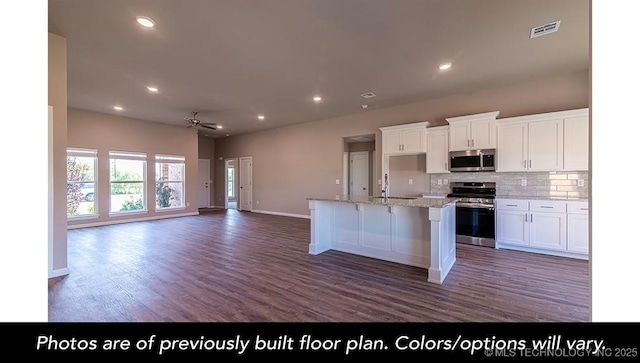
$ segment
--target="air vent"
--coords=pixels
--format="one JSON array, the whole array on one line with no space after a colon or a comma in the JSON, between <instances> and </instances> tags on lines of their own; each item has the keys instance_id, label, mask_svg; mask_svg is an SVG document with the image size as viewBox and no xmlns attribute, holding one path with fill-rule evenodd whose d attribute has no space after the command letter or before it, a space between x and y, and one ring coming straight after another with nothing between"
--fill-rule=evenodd
<instances>
[{"instance_id":1,"label":"air vent","mask_svg":"<svg viewBox=\"0 0 640 363\"><path fill-rule=\"evenodd\" d=\"M377 96L372 92L368 92L368 93L361 94L361 98L362 97L366 99L373 98Z\"/></svg>"},{"instance_id":2,"label":"air vent","mask_svg":"<svg viewBox=\"0 0 640 363\"><path fill-rule=\"evenodd\" d=\"M558 31L560 24L561 21L556 21L554 22L553 22L536 27L532 28L531 31L530 38L533 38L549 34Z\"/></svg>"}]
</instances>

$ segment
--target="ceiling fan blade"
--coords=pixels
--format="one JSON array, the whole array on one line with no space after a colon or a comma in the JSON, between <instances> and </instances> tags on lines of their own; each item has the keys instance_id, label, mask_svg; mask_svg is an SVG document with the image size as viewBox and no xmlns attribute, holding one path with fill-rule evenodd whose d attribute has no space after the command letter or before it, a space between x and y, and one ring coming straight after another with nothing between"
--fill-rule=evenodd
<instances>
[{"instance_id":1,"label":"ceiling fan blade","mask_svg":"<svg viewBox=\"0 0 640 363\"><path fill-rule=\"evenodd\" d=\"M212 129L213 130L217 130L217 125L213 124L204 124L200 123L202 124L198 125L204 128Z\"/></svg>"}]
</instances>

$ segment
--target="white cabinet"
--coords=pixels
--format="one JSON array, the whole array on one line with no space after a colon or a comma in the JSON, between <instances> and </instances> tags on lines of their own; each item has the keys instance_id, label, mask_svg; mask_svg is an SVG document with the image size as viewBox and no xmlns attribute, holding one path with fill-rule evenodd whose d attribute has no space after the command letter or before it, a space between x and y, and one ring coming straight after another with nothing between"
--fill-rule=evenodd
<instances>
[{"instance_id":1,"label":"white cabinet","mask_svg":"<svg viewBox=\"0 0 640 363\"><path fill-rule=\"evenodd\" d=\"M427 128L426 135L426 144L427 148L426 159L426 173L448 173L449 152L449 148L448 144L449 140L449 126L441 126L439 127Z\"/></svg>"},{"instance_id":2,"label":"white cabinet","mask_svg":"<svg viewBox=\"0 0 640 363\"><path fill-rule=\"evenodd\" d=\"M492 149L496 148L496 136L495 131L496 125L496 121L499 111L491 112L479 114L449 118L445 119L449 122L449 151L459 151L479 149Z\"/></svg>"},{"instance_id":3,"label":"white cabinet","mask_svg":"<svg viewBox=\"0 0 640 363\"><path fill-rule=\"evenodd\" d=\"M497 156L496 171L501 172L539 171L588 170L588 109L574 110L501 119L497 123L497 143L496 152Z\"/></svg>"},{"instance_id":4,"label":"white cabinet","mask_svg":"<svg viewBox=\"0 0 640 363\"><path fill-rule=\"evenodd\" d=\"M499 199L496 202L496 241L498 247L586 259L589 252L588 233L589 229L588 216L588 202L572 202L545 200Z\"/></svg>"},{"instance_id":5,"label":"white cabinet","mask_svg":"<svg viewBox=\"0 0 640 363\"><path fill-rule=\"evenodd\" d=\"M424 153L426 152L425 139L426 139L425 130L427 122L420 122L406 125L401 125L379 128L382 132L382 149L384 154L413 154Z\"/></svg>"},{"instance_id":6,"label":"white cabinet","mask_svg":"<svg viewBox=\"0 0 640 363\"><path fill-rule=\"evenodd\" d=\"M582 116L578 117L573 117L564 119L564 170L572 171L575 170L588 170L589 156L589 120L588 116Z\"/></svg>"},{"instance_id":7,"label":"white cabinet","mask_svg":"<svg viewBox=\"0 0 640 363\"><path fill-rule=\"evenodd\" d=\"M588 203L584 202L569 202L567 205L568 212L567 217L567 250L572 252L588 254L589 250L589 226Z\"/></svg>"},{"instance_id":8,"label":"white cabinet","mask_svg":"<svg viewBox=\"0 0 640 363\"><path fill-rule=\"evenodd\" d=\"M497 125L498 144L497 149L497 171L547 171L562 170L563 166L563 119L536 121L526 123L502 124Z\"/></svg>"}]
</instances>

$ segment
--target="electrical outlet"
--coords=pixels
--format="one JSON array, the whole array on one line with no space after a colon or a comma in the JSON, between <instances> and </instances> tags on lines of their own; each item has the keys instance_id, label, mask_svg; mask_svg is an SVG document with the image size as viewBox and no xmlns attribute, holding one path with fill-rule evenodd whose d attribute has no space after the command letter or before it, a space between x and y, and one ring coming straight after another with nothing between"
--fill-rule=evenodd
<instances>
[{"instance_id":1,"label":"electrical outlet","mask_svg":"<svg viewBox=\"0 0 640 363\"><path fill-rule=\"evenodd\" d=\"M578 186L579 186L583 187L584 185L584 180L582 179L578 179Z\"/></svg>"},{"instance_id":2,"label":"electrical outlet","mask_svg":"<svg viewBox=\"0 0 640 363\"><path fill-rule=\"evenodd\" d=\"M382 180L380 179L378 179L378 185L382 185Z\"/></svg>"},{"instance_id":3,"label":"electrical outlet","mask_svg":"<svg viewBox=\"0 0 640 363\"><path fill-rule=\"evenodd\" d=\"M335 182L336 185L339 185L340 184L340 180L338 179L336 179Z\"/></svg>"},{"instance_id":4,"label":"electrical outlet","mask_svg":"<svg viewBox=\"0 0 640 363\"><path fill-rule=\"evenodd\" d=\"M438 179L437 182L438 185L442 185L443 181L442 183L442 179Z\"/></svg>"},{"instance_id":5,"label":"electrical outlet","mask_svg":"<svg viewBox=\"0 0 640 363\"><path fill-rule=\"evenodd\" d=\"M187 202L186 205L188 208L190 206L190 202Z\"/></svg>"},{"instance_id":6,"label":"electrical outlet","mask_svg":"<svg viewBox=\"0 0 640 363\"><path fill-rule=\"evenodd\" d=\"M526 187L527 185L527 179L521 179L521 186Z\"/></svg>"},{"instance_id":7,"label":"electrical outlet","mask_svg":"<svg viewBox=\"0 0 640 363\"><path fill-rule=\"evenodd\" d=\"M256 200L256 204L259 205L259 200Z\"/></svg>"},{"instance_id":8,"label":"electrical outlet","mask_svg":"<svg viewBox=\"0 0 640 363\"><path fill-rule=\"evenodd\" d=\"M412 185L413 183L413 179L409 179L408 182L409 185Z\"/></svg>"},{"instance_id":9,"label":"electrical outlet","mask_svg":"<svg viewBox=\"0 0 640 363\"><path fill-rule=\"evenodd\" d=\"M443 179L443 181L444 185L448 185L448 179Z\"/></svg>"},{"instance_id":10,"label":"electrical outlet","mask_svg":"<svg viewBox=\"0 0 640 363\"><path fill-rule=\"evenodd\" d=\"M340 198L339 194L338 196L337 194L335 197L336 200L339 200Z\"/></svg>"}]
</instances>

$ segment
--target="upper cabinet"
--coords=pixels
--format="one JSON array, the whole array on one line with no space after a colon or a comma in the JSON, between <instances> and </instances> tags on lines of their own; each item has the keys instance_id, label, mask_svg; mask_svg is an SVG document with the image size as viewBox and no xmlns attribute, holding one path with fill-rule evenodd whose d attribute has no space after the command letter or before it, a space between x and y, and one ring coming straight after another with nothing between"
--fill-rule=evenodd
<instances>
[{"instance_id":1,"label":"upper cabinet","mask_svg":"<svg viewBox=\"0 0 640 363\"><path fill-rule=\"evenodd\" d=\"M422 122L385 127L379 128L382 132L382 149L384 154L417 154L426 152L426 138L425 129L427 125L427 121Z\"/></svg>"},{"instance_id":2,"label":"upper cabinet","mask_svg":"<svg viewBox=\"0 0 640 363\"><path fill-rule=\"evenodd\" d=\"M496 121L499 111L491 112L457 117L447 118L449 125L449 151L459 151L481 149L491 149L496 148Z\"/></svg>"},{"instance_id":3,"label":"upper cabinet","mask_svg":"<svg viewBox=\"0 0 640 363\"><path fill-rule=\"evenodd\" d=\"M440 127L427 128L426 135L427 154L426 155L426 173L448 173L449 149L448 143L449 141L449 126L438 126Z\"/></svg>"},{"instance_id":4,"label":"upper cabinet","mask_svg":"<svg viewBox=\"0 0 640 363\"><path fill-rule=\"evenodd\" d=\"M588 169L588 109L581 109L501 119L497 123L497 162L496 169L500 172L535 171L575 171Z\"/></svg>"}]
</instances>

